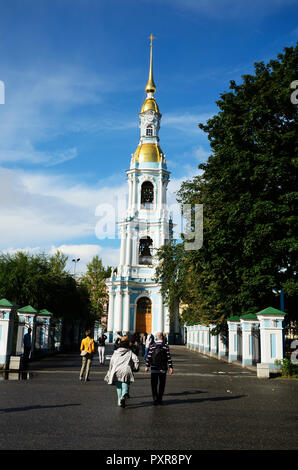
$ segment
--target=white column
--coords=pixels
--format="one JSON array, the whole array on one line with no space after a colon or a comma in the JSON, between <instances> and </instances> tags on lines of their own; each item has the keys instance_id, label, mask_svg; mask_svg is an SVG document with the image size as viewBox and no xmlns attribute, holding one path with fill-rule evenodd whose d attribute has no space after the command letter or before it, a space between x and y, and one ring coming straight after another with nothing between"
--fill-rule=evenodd
<instances>
[{"instance_id":1,"label":"white column","mask_svg":"<svg viewBox=\"0 0 298 470\"><path fill-rule=\"evenodd\" d=\"M161 204L162 209L164 209L165 199L165 187L163 177L163 175L161 175Z\"/></svg>"},{"instance_id":2,"label":"white column","mask_svg":"<svg viewBox=\"0 0 298 470\"><path fill-rule=\"evenodd\" d=\"M258 348L256 348L257 343L256 332L258 324L257 320L244 319L240 319L241 323L242 333L242 365L243 367L254 364L258 358Z\"/></svg>"},{"instance_id":3,"label":"white column","mask_svg":"<svg viewBox=\"0 0 298 470\"><path fill-rule=\"evenodd\" d=\"M137 261L137 240L136 233L134 233L132 240L132 265L135 266Z\"/></svg>"},{"instance_id":4,"label":"white column","mask_svg":"<svg viewBox=\"0 0 298 470\"><path fill-rule=\"evenodd\" d=\"M8 365L11 352L11 342L13 330L13 317L11 313L11 309L3 309L0 307L1 310L0 315L0 366L6 367Z\"/></svg>"},{"instance_id":5,"label":"white column","mask_svg":"<svg viewBox=\"0 0 298 470\"><path fill-rule=\"evenodd\" d=\"M228 358L229 362L238 360L240 353L241 344L240 343L240 336L239 331L240 325L239 316L237 321L235 316L233 320L226 322L228 323L229 333L229 337Z\"/></svg>"},{"instance_id":6,"label":"white column","mask_svg":"<svg viewBox=\"0 0 298 470\"><path fill-rule=\"evenodd\" d=\"M131 265L131 245L132 243L131 234L128 230L127 234L126 247L126 259L125 264L129 266Z\"/></svg>"},{"instance_id":7,"label":"white column","mask_svg":"<svg viewBox=\"0 0 298 470\"><path fill-rule=\"evenodd\" d=\"M218 335L215 335L211 333L212 331L215 327L215 325L210 325L210 355L214 356L217 355L218 347Z\"/></svg>"},{"instance_id":8,"label":"white column","mask_svg":"<svg viewBox=\"0 0 298 470\"><path fill-rule=\"evenodd\" d=\"M227 355L227 343L226 338L222 332L218 334L218 358L219 358L223 357Z\"/></svg>"},{"instance_id":9,"label":"white column","mask_svg":"<svg viewBox=\"0 0 298 470\"><path fill-rule=\"evenodd\" d=\"M32 332L31 333L31 355L33 351L34 351L36 331L35 317L33 316L27 315L23 313L18 313L18 317L22 317L24 319L24 323L19 323L18 327L17 340L16 351L16 355L19 355L23 353L24 349L23 339L25 334L27 333L29 328L31 328Z\"/></svg>"},{"instance_id":10,"label":"white column","mask_svg":"<svg viewBox=\"0 0 298 470\"><path fill-rule=\"evenodd\" d=\"M194 350L198 350L199 348L199 325L197 324L192 326L192 349Z\"/></svg>"},{"instance_id":11,"label":"white column","mask_svg":"<svg viewBox=\"0 0 298 470\"><path fill-rule=\"evenodd\" d=\"M203 348L205 353L208 353L210 344L209 337L209 328L204 325L203 327L204 335L204 341Z\"/></svg>"},{"instance_id":12,"label":"white column","mask_svg":"<svg viewBox=\"0 0 298 470\"><path fill-rule=\"evenodd\" d=\"M204 340L204 334L203 327L202 325L198 325L198 346L200 350L203 350Z\"/></svg>"},{"instance_id":13,"label":"white column","mask_svg":"<svg viewBox=\"0 0 298 470\"><path fill-rule=\"evenodd\" d=\"M124 314L123 331L127 333L130 331L130 291L125 291L124 296Z\"/></svg>"},{"instance_id":14,"label":"white column","mask_svg":"<svg viewBox=\"0 0 298 470\"><path fill-rule=\"evenodd\" d=\"M108 316L107 331L108 333L112 333L113 332L114 316L114 297L115 297L113 292L110 292L109 295L109 305Z\"/></svg>"},{"instance_id":15,"label":"white column","mask_svg":"<svg viewBox=\"0 0 298 470\"><path fill-rule=\"evenodd\" d=\"M54 349L60 351L61 347L62 329L62 320L60 319L56 321L56 325L54 329Z\"/></svg>"},{"instance_id":16,"label":"white column","mask_svg":"<svg viewBox=\"0 0 298 470\"><path fill-rule=\"evenodd\" d=\"M114 322L115 330L118 331L122 331L122 292L120 291L116 291L115 305L114 314Z\"/></svg>"},{"instance_id":17,"label":"white column","mask_svg":"<svg viewBox=\"0 0 298 470\"><path fill-rule=\"evenodd\" d=\"M121 233L121 240L120 257L120 265L123 266L124 266L125 262L126 243L126 233L127 232L123 231Z\"/></svg>"},{"instance_id":18,"label":"white column","mask_svg":"<svg viewBox=\"0 0 298 470\"><path fill-rule=\"evenodd\" d=\"M162 173L159 177L158 184L158 208L160 212L162 208L162 203L163 197L162 192Z\"/></svg>"},{"instance_id":19,"label":"white column","mask_svg":"<svg viewBox=\"0 0 298 470\"><path fill-rule=\"evenodd\" d=\"M131 209L133 198L133 182L130 176L129 177L128 181L129 191L128 206L129 212Z\"/></svg>"},{"instance_id":20,"label":"white column","mask_svg":"<svg viewBox=\"0 0 298 470\"><path fill-rule=\"evenodd\" d=\"M165 207L166 210L167 198L167 190L168 180L165 180L163 184L163 203Z\"/></svg>"},{"instance_id":21,"label":"white column","mask_svg":"<svg viewBox=\"0 0 298 470\"><path fill-rule=\"evenodd\" d=\"M137 205L137 187L136 174L134 174L133 177L133 188L132 205L132 214L134 215L136 211Z\"/></svg>"},{"instance_id":22,"label":"white column","mask_svg":"<svg viewBox=\"0 0 298 470\"><path fill-rule=\"evenodd\" d=\"M50 348L50 317L45 317L43 323L44 337L44 341L42 347L42 349L49 350Z\"/></svg>"},{"instance_id":23,"label":"white column","mask_svg":"<svg viewBox=\"0 0 298 470\"><path fill-rule=\"evenodd\" d=\"M274 361L283 359L284 355L284 329L283 325L284 315L258 315L257 313L257 317L260 322L260 330L261 352L261 363L269 364L270 370L274 370L279 368Z\"/></svg>"}]
</instances>

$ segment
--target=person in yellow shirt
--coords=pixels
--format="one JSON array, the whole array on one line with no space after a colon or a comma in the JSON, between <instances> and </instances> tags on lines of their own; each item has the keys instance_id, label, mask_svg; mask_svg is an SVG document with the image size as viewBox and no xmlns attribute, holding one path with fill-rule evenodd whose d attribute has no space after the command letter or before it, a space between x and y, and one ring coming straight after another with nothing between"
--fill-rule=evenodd
<instances>
[{"instance_id":1,"label":"person in yellow shirt","mask_svg":"<svg viewBox=\"0 0 298 470\"><path fill-rule=\"evenodd\" d=\"M83 379L84 371L85 373L85 382L90 380L89 379L89 375L92 359L95 351L94 344L94 340L91 336L91 331L86 329L85 333L86 337L82 340L80 349L81 351L82 361L82 365L80 373L80 381L84 380Z\"/></svg>"}]
</instances>

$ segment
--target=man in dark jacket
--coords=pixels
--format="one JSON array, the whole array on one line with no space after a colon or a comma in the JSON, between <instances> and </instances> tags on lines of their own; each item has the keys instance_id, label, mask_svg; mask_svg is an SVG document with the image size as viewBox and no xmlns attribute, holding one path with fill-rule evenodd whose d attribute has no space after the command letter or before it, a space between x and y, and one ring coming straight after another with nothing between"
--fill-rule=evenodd
<instances>
[{"instance_id":1,"label":"man in dark jacket","mask_svg":"<svg viewBox=\"0 0 298 470\"><path fill-rule=\"evenodd\" d=\"M156 340L150 347L146 359L146 366L145 371L148 372L150 367L151 375L151 385L153 401L154 405L162 404L162 400L165 388L166 380L166 374L169 367L169 373L173 375L173 366L170 353L169 346L164 342L163 333L156 333Z\"/></svg>"}]
</instances>

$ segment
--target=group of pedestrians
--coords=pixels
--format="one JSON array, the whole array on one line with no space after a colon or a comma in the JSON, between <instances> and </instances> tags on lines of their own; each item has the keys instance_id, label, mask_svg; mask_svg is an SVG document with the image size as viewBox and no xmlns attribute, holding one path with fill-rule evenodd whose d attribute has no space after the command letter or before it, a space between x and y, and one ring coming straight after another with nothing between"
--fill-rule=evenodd
<instances>
[{"instance_id":1,"label":"group of pedestrians","mask_svg":"<svg viewBox=\"0 0 298 470\"><path fill-rule=\"evenodd\" d=\"M114 344L114 351L111 357L108 371L104 379L108 384L116 386L117 396L117 406L125 408L126 404L126 400L130 397L129 393L131 383L134 382L134 373L139 371L140 362L138 357L140 345L136 348L136 339L133 337L123 336L118 332ZM162 333L157 333L155 339L152 334L146 336L141 344L143 344L142 353L145 363L145 372L151 372L151 387L153 402L154 405L162 405L162 401L165 388L167 370L171 375L173 372L173 365L166 336ZM85 373L85 381L89 381L89 375L91 362L95 352L95 343L93 338L91 338L91 330L86 330L86 337L82 340L81 345L82 365L80 373L80 380L82 381ZM99 363L103 365L105 361L105 342L108 337L102 333L98 339L98 343Z\"/></svg>"}]
</instances>

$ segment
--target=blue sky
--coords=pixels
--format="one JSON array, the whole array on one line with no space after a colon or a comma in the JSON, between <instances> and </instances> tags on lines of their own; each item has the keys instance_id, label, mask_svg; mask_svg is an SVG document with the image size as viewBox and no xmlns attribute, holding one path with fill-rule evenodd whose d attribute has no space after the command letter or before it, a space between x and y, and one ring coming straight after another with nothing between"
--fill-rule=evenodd
<instances>
[{"instance_id":1,"label":"blue sky","mask_svg":"<svg viewBox=\"0 0 298 470\"><path fill-rule=\"evenodd\" d=\"M228 90L230 80L241 81L241 75L254 72L253 62L268 61L288 46L295 45L298 36L297 13L297 0L125 0L11 0L0 3L0 79L5 85L5 104L0 105L0 215L1 227L0 250L11 252L21 249L33 252L45 251L51 253L60 247L70 258L81 257L77 269L83 271L86 263L96 254L102 257L105 264L118 264L119 239L96 237L96 227L100 219L98 206L126 197L126 171L139 139L138 114L144 100L149 61L149 34L154 33L154 77L157 88L156 98L163 116L160 130L161 146L166 155L171 176L169 200L175 201L174 193L183 181L198 173L197 165L209 156L208 138L198 129L197 122L203 122L217 112L216 101L223 92Z\"/></svg>"}]
</instances>

